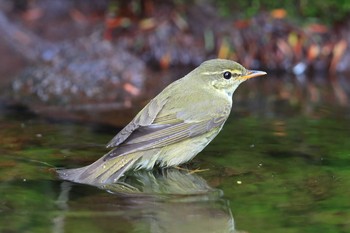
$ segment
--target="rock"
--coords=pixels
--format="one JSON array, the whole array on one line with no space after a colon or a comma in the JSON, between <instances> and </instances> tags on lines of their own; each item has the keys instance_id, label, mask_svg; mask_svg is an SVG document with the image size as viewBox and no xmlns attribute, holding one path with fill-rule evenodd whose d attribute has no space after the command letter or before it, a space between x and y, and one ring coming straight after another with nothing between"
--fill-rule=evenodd
<instances>
[{"instance_id":1,"label":"rock","mask_svg":"<svg viewBox=\"0 0 350 233\"><path fill-rule=\"evenodd\" d=\"M53 43L43 39L19 26L8 21L6 17L0 11L0 33L3 40L27 60L28 65L20 69L19 74L12 79L10 87L3 88L0 98L5 101L26 106L31 110L35 112L60 118L78 119L85 118L93 112L94 116L99 111L104 113L124 109L130 109L134 100L142 98L147 72L145 63L122 47L102 39L101 33L97 32L88 37Z\"/></svg>"}]
</instances>

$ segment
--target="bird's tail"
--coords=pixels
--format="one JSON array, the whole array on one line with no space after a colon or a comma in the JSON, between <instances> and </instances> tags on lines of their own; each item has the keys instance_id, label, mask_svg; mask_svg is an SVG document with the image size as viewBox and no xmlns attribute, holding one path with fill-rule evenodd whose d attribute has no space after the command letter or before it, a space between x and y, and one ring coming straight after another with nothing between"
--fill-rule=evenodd
<instances>
[{"instance_id":1,"label":"bird's tail","mask_svg":"<svg viewBox=\"0 0 350 233\"><path fill-rule=\"evenodd\" d=\"M99 159L90 165L84 167L71 169L58 169L57 171L59 178L79 183L82 183L96 185L116 182L124 173L133 167L135 163L142 156L138 153L135 153L122 156L118 156L107 160L105 160L105 156Z\"/></svg>"}]
</instances>

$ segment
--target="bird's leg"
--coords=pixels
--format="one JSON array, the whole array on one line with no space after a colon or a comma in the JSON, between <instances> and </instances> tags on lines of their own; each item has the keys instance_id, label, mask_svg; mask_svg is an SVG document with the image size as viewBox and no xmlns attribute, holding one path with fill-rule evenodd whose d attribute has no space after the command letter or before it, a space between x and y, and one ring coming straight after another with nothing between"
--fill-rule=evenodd
<instances>
[{"instance_id":1,"label":"bird's leg","mask_svg":"<svg viewBox=\"0 0 350 233\"><path fill-rule=\"evenodd\" d=\"M188 174L192 174L206 171L210 170L208 169L203 169L197 168L193 170L180 167L181 166L175 166L173 167L179 170L182 170L188 172Z\"/></svg>"},{"instance_id":2,"label":"bird's leg","mask_svg":"<svg viewBox=\"0 0 350 233\"><path fill-rule=\"evenodd\" d=\"M196 168L196 169L189 171L188 175L189 174L199 173L202 172L209 171L209 169L204 169Z\"/></svg>"}]
</instances>

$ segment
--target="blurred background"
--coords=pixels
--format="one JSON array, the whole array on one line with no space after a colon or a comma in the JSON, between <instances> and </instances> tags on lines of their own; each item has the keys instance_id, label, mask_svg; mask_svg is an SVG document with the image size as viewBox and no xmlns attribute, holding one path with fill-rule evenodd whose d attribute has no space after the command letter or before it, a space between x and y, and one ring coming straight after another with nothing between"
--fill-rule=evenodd
<instances>
[{"instance_id":1,"label":"blurred background","mask_svg":"<svg viewBox=\"0 0 350 233\"><path fill-rule=\"evenodd\" d=\"M188 0L59 0L0 0L0 232L150 232L349 232L350 156L350 2L345 0L326 1L312 0L273 1L267 0ZM58 181L51 170L57 167L78 167L91 163L108 151L103 146L152 98L171 82L182 77L205 60L218 57L237 61L249 69L265 70L269 75L243 83L234 94L232 113L220 135L188 165L190 169L205 168L206 172L195 174L174 170L135 173L125 177L121 184L97 188Z\"/></svg>"},{"instance_id":2,"label":"blurred background","mask_svg":"<svg viewBox=\"0 0 350 233\"><path fill-rule=\"evenodd\" d=\"M205 60L218 57L235 60L249 68L265 70L272 76L278 77L278 81L273 81L276 98L281 98L298 105L315 103L322 98L329 102L336 102L342 105L348 104L349 83L346 75L350 72L349 19L350 4L345 1L334 1L298 0L281 3L266 0L248 1L156 1L152 0L112 1L74 1L16 0L10 1L2 0L0 16L0 63L1 87L0 103L4 106L20 105L36 113L53 117L94 121L122 126L136 113L146 102L172 81L182 76ZM292 90L278 84L287 77L300 90ZM318 88L313 88L318 84L332 87L328 96L320 94ZM305 99L301 93L304 88L311 99ZM118 115L119 110L123 110L123 114ZM115 120L115 117L127 119Z\"/></svg>"}]
</instances>

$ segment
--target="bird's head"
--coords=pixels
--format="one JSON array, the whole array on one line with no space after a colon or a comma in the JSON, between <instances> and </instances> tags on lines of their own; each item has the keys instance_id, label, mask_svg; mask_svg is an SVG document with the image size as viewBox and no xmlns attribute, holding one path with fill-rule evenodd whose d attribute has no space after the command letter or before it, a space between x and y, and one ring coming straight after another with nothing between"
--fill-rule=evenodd
<instances>
[{"instance_id":1,"label":"bird's head","mask_svg":"<svg viewBox=\"0 0 350 233\"><path fill-rule=\"evenodd\" d=\"M199 78L206 83L217 89L226 92L230 97L239 85L241 83L248 79L266 74L266 72L262 71L248 70L238 63L230 60L220 59L213 59L204 62L195 70L196 74L195 76Z\"/></svg>"}]
</instances>

